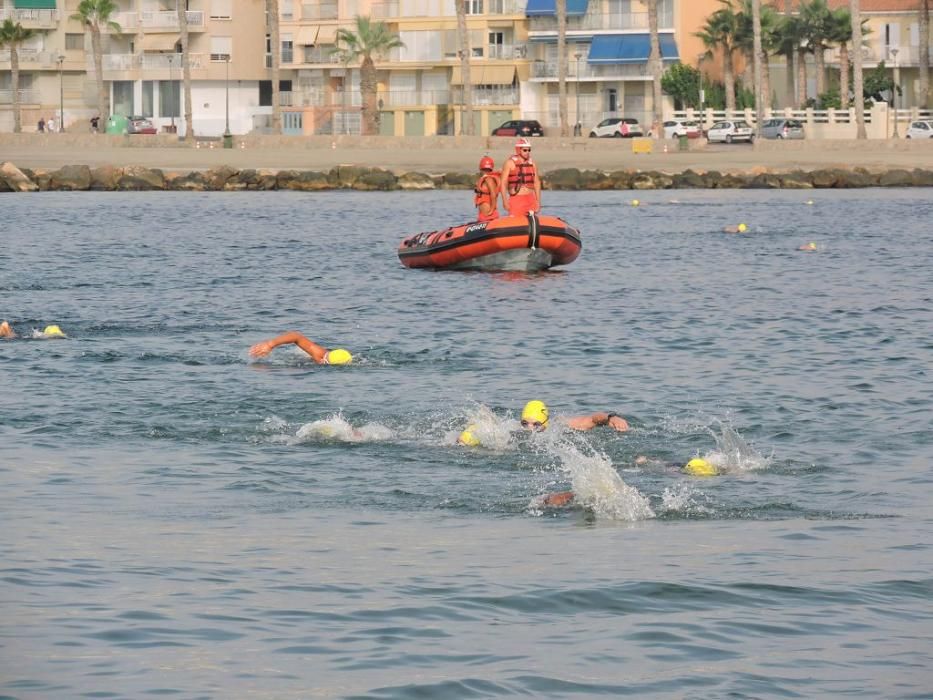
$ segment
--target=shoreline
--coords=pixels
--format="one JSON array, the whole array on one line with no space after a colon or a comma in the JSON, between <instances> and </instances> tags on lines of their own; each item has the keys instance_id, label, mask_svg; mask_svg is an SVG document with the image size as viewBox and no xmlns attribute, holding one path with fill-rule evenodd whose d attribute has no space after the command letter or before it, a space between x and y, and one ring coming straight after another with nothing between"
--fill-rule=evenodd
<instances>
[{"instance_id":1,"label":"shoreline","mask_svg":"<svg viewBox=\"0 0 933 700\"><path fill-rule=\"evenodd\" d=\"M361 137L235 136L233 149L224 149L216 139L185 142L169 135L133 136L82 134L0 134L0 163L11 163L28 183L0 175L0 191L95 190L301 190L352 189L368 190L471 189L477 173L476 162L488 152L500 165L512 151L512 137ZM689 149L681 151L677 142L650 141L652 153L636 153L634 139L532 138L534 160L538 163L546 190L599 190L713 188L811 188L901 186L933 187L933 141L890 140L886 141L759 141L754 144L708 145L703 138L688 142Z\"/></svg>"}]
</instances>

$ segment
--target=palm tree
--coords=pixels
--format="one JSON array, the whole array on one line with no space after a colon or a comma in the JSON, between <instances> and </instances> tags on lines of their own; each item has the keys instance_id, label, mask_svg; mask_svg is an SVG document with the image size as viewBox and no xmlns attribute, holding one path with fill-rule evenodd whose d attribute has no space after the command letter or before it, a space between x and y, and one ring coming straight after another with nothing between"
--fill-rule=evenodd
<instances>
[{"instance_id":1,"label":"palm tree","mask_svg":"<svg viewBox=\"0 0 933 700\"><path fill-rule=\"evenodd\" d=\"M777 17L772 8L767 5L762 6L758 0L759 6L759 17L761 44L761 79L760 77L762 109L770 108L771 104L771 97L769 58L775 47L775 32L777 24ZM739 23L739 34L737 38L737 47L741 49L746 56L748 65L753 68L754 64L755 46L754 13L753 0L743 0L742 10L738 13Z\"/></svg>"},{"instance_id":2,"label":"palm tree","mask_svg":"<svg viewBox=\"0 0 933 700\"><path fill-rule=\"evenodd\" d=\"M14 123L13 133L20 133L22 129L21 122L21 110L19 92L19 65L18 48L27 40L34 36L35 31L25 28L18 22L14 24L11 19L6 19L0 27L0 46L8 46L10 51L12 99Z\"/></svg>"},{"instance_id":3,"label":"palm tree","mask_svg":"<svg viewBox=\"0 0 933 700\"><path fill-rule=\"evenodd\" d=\"M558 97L560 132L561 136L565 137L570 135L568 115L567 90L566 80L568 65L566 46L566 35L567 11L566 0L556 0L555 7L558 31L557 40L558 82ZM577 85L579 89L579 75ZM579 90L577 97L579 100Z\"/></svg>"},{"instance_id":4,"label":"palm tree","mask_svg":"<svg viewBox=\"0 0 933 700\"><path fill-rule=\"evenodd\" d=\"M272 131L276 134L281 133L281 109L279 92L280 78L281 49L279 31L279 7L278 0L266 0L266 13L270 39L271 66L272 114Z\"/></svg>"},{"instance_id":5,"label":"palm tree","mask_svg":"<svg viewBox=\"0 0 933 700\"><path fill-rule=\"evenodd\" d=\"M701 40L706 48L705 57L712 58L716 49L721 49L723 57L723 78L725 89L726 110L731 112L735 110L736 103L735 96L735 83L733 63L733 56L736 46L736 38L739 33L738 19L731 0L719 0L725 6L708 17L701 31L693 34Z\"/></svg>"},{"instance_id":6,"label":"palm tree","mask_svg":"<svg viewBox=\"0 0 933 700\"><path fill-rule=\"evenodd\" d=\"M655 138L663 136L661 126L663 122L661 77L662 73L662 61L660 47L658 11L658 0L649 0L647 5L650 43L650 49L648 61L653 84L653 126Z\"/></svg>"},{"instance_id":7,"label":"palm tree","mask_svg":"<svg viewBox=\"0 0 933 700\"><path fill-rule=\"evenodd\" d=\"M378 133L379 119L377 108L377 77L373 57L380 57L392 49L404 47L404 43L396 35L391 33L387 25L381 21L373 22L369 16L364 17L357 15L355 19L355 31L339 28L336 35L336 42L343 45L343 50L347 52L351 60L360 59L360 91L362 102L362 130L364 135Z\"/></svg>"},{"instance_id":8,"label":"palm tree","mask_svg":"<svg viewBox=\"0 0 933 700\"><path fill-rule=\"evenodd\" d=\"M864 87L861 44L862 27L859 4L859 0L850 0L851 26L851 39L854 48L853 75L853 91L854 95L857 129L857 139L863 140L867 139L864 117Z\"/></svg>"},{"instance_id":9,"label":"palm tree","mask_svg":"<svg viewBox=\"0 0 933 700\"><path fill-rule=\"evenodd\" d=\"M930 67L930 54L929 50L930 40L930 0L919 0L919 16L918 20L919 30L919 92L920 108L930 107L929 71Z\"/></svg>"},{"instance_id":10,"label":"palm tree","mask_svg":"<svg viewBox=\"0 0 933 700\"><path fill-rule=\"evenodd\" d=\"M771 41L775 53L784 56L786 63L786 83L785 87L788 104L795 104L795 98L794 62L801 39L802 29L799 18L786 14L779 19L772 33Z\"/></svg>"},{"instance_id":11,"label":"palm tree","mask_svg":"<svg viewBox=\"0 0 933 700\"><path fill-rule=\"evenodd\" d=\"M182 52L183 97L185 106L184 115L186 125L185 138L194 138L191 92L191 81L189 57L189 41L187 15L187 2L183 0L176 0L176 9L179 23Z\"/></svg>"},{"instance_id":12,"label":"palm tree","mask_svg":"<svg viewBox=\"0 0 933 700\"><path fill-rule=\"evenodd\" d=\"M847 109L850 103L849 82L850 57L849 48L849 43L852 37L851 18L848 8L839 8L831 13L830 29L827 37L830 43L838 44L839 48L840 80L840 101L842 109Z\"/></svg>"},{"instance_id":13,"label":"palm tree","mask_svg":"<svg viewBox=\"0 0 933 700\"><path fill-rule=\"evenodd\" d=\"M70 18L80 22L91 34L93 57L95 67L98 96L98 111L100 118L106 121L110 115L109 100L109 95L104 85L102 67L101 26L118 33L122 31L119 25L110 18L118 9L117 4L111 0L81 0L76 11ZM105 131L100 129L98 133Z\"/></svg>"},{"instance_id":14,"label":"palm tree","mask_svg":"<svg viewBox=\"0 0 933 700\"><path fill-rule=\"evenodd\" d=\"M809 51L814 55L816 87L817 97L825 92L825 52L829 47L829 42L832 32L832 16L827 4L826 0L811 0L800 4L800 16L807 29L807 42Z\"/></svg>"},{"instance_id":15,"label":"palm tree","mask_svg":"<svg viewBox=\"0 0 933 700\"><path fill-rule=\"evenodd\" d=\"M764 112L762 89L762 66L763 62L761 20L761 13L760 0L752 0L752 13L754 44L753 52L756 119L756 136L760 138Z\"/></svg>"},{"instance_id":16,"label":"palm tree","mask_svg":"<svg viewBox=\"0 0 933 700\"><path fill-rule=\"evenodd\" d=\"M461 116L461 134L473 135L474 129L473 99L470 66L471 49L466 20L466 0L456 0L456 5L459 51L459 55L461 66L463 112Z\"/></svg>"}]
</instances>

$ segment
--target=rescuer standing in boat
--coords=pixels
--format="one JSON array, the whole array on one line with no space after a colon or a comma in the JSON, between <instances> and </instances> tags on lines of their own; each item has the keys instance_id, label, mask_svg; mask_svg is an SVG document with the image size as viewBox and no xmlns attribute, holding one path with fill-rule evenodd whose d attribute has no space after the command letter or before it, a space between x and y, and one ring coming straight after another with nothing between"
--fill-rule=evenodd
<instances>
[{"instance_id":1,"label":"rescuer standing in boat","mask_svg":"<svg viewBox=\"0 0 933 700\"><path fill-rule=\"evenodd\" d=\"M479 163L480 175L474 187L475 196L474 203L478 211L478 221L483 222L491 221L499 218L498 203L500 188L499 173L495 172L494 160L487 155L482 158Z\"/></svg>"},{"instance_id":2,"label":"rescuer standing in boat","mask_svg":"<svg viewBox=\"0 0 933 700\"><path fill-rule=\"evenodd\" d=\"M523 216L529 213L536 213L540 211L541 189L541 182L535 165L531 158L531 145L527 138L520 138L516 141L515 148L516 153L508 158L505 163L501 175L501 191L503 202L511 216Z\"/></svg>"}]
</instances>

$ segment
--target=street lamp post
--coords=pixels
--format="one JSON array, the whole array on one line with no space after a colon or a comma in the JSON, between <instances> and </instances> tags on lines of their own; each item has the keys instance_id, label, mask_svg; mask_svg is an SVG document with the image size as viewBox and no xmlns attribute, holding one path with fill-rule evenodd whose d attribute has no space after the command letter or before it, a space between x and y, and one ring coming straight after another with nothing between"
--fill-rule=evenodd
<instances>
[{"instance_id":1,"label":"street lamp post","mask_svg":"<svg viewBox=\"0 0 933 700\"><path fill-rule=\"evenodd\" d=\"M897 98L897 94L899 82L899 70L897 57L899 52L897 48L891 48L890 51L893 57L894 61L893 79L894 85L892 89L892 96L894 119L893 138L899 138L898 125Z\"/></svg>"},{"instance_id":2,"label":"street lamp post","mask_svg":"<svg viewBox=\"0 0 933 700\"><path fill-rule=\"evenodd\" d=\"M232 148L232 135L230 131L229 110L229 73L230 55L228 52L225 56L225 130L223 136L223 144L224 148Z\"/></svg>"},{"instance_id":3,"label":"street lamp post","mask_svg":"<svg viewBox=\"0 0 933 700\"><path fill-rule=\"evenodd\" d=\"M63 98L63 63L65 59L65 55L59 54L57 58L60 82L60 116L59 131L65 132Z\"/></svg>"},{"instance_id":4,"label":"street lamp post","mask_svg":"<svg viewBox=\"0 0 933 700\"><path fill-rule=\"evenodd\" d=\"M574 135L577 136L582 135L582 127L580 121L580 69L580 60L582 56L581 52L575 53L576 71L575 97L576 107L576 121L574 129Z\"/></svg>"}]
</instances>

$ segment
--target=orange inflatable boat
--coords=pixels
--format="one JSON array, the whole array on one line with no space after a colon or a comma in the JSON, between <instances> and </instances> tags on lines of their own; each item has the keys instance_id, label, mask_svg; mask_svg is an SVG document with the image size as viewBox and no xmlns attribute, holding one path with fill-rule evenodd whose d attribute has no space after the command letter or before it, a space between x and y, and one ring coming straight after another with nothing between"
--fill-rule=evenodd
<instances>
[{"instance_id":1,"label":"orange inflatable boat","mask_svg":"<svg viewBox=\"0 0 933 700\"><path fill-rule=\"evenodd\" d=\"M488 222L474 222L436 231L419 233L405 238L398 247L398 256L403 265L410 268L422 268L499 271L504 270L537 271L574 262L582 248L580 232L558 217L530 214L526 216L507 216Z\"/></svg>"}]
</instances>

